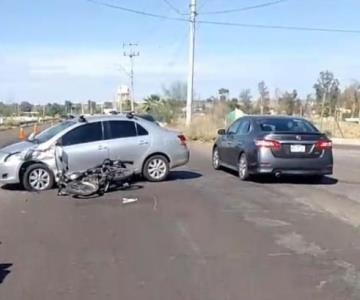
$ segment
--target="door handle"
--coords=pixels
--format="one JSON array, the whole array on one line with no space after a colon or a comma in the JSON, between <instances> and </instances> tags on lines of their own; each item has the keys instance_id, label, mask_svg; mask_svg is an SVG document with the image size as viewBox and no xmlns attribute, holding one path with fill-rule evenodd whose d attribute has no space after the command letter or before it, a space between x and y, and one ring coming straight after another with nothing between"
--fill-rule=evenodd
<instances>
[{"instance_id":1,"label":"door handle","mask_svg":"<svg viewBox=\"0 0 360 300\"><path fill-rule=\"evenodd\" d=\"M145 145L150 144L146 141L142 140L141 142L140 140L138 144L141 145Z\"/></svg>"},{"instance_id":2,"label":"door handle","mask_svg":"<svg viewBox=\"0 0 360 300\"><path fill-rule=\"evenodd\" d=\"M99 145L98 148L98 150L107 150L108 149L107 146Z\"/></svg>"}]
</instances>

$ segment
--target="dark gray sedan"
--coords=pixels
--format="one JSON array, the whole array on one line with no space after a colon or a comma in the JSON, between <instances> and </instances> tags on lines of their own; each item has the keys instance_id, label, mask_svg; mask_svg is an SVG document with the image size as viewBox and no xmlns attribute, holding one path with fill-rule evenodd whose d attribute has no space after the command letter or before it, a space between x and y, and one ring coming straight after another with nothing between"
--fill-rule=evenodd
<instances>
[{"instance_id":1,"label":"dark gray sedan","mask_svg":"<svg viewBox=\"0 0 360 300\"><path fill-rule=\"evenodd\" d=\"M333 174L333 166L332 143L326 135L322 133L312 124L303 118L275 116L246 116L235 121L227 130L221 128L218 132L219 135L213 147L213 152L212 161L214 169L219 169L223 167L229 168L237 171L241 180L247 180L251 175L262 174L273 174L278 177L283 174L296 175L305 175L312 176L316 179L321 179L324 175Z\"/></svg>"}]
</instances>

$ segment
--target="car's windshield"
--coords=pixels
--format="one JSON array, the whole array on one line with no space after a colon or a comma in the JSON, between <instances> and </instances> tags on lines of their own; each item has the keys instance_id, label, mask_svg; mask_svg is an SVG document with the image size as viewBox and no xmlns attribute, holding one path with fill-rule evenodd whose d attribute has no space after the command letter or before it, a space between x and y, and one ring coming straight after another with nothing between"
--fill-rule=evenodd
<instances>
[{"instance_id":1,"label":"car's windshield","mask_svg":"<svg viewBox=\"0 0 360 300\"><path fill-rule=\"evenodd\" d=\"M307 133L318 133L318 130L309 122L303 119L289 118L265 118L261 119L258 119L257 122L261 130L265 132L286 132Z\"/></svg>"},{"instance_id":2,"label":"car's windshield","mask_svg":"<svg viewBox=\"0 0 360 300\"><path fill-rule=\"evenodd\" d=\"M56 135L65 129L71 127L69 126L73 126L76 123L73 121L64 121L64 122L49 128L43 131L34 137L31 141L39 144L43 143L49 140Z\"/></svg>"}]
</instances>

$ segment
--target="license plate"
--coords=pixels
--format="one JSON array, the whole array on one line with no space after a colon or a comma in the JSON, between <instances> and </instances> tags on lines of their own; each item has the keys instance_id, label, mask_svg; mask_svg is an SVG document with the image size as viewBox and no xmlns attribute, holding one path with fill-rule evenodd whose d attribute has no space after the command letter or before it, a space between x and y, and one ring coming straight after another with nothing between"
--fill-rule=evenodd
<instances>
[{"instance_id":1,"label":"license plate","mask_svg":"<svg viewBox=\"0 0 360 300\"><path fill-rule=\"evenodd\" d=\"M306 149L305 145L290 145L290 151L293 153L303 153L307 150Z\"/></svg>"}]
</instances>

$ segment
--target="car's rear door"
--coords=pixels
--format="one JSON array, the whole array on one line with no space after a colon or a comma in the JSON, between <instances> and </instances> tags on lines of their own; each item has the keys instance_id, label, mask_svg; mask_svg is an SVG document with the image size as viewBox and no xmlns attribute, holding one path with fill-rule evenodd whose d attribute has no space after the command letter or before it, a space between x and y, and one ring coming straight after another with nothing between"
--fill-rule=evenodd
<instances>
[{"instance_id":1,"label":"car's rear door","mask_svg":"<svg viewBox=\"0 0 360 300\"><path fill-rule=\"evenodd\" d=\"M151 145L151 137L149 133L145 128L135 121L131 120L111 120L104 122L104 128L105 138L109 148L110 159L117 160L122 160L133 161L135 170L140 170L142 166L143 161L146 156Z\"/></svg>"},{"instance_id":2,"label":"car's rear door","mask_svg":"<svg viewBox=\"0 0 360 300\"><path fill-rule=\"evenodd\" d=\"M244 151L246 152L248 145L248 138L250 130L250 120L248 119L242 119L240 122L236 132L233 136L231 140L231 144L229 144L228 154L229 156L229 162L233 167L237 166L239 159L239 154Z\"/></svg>"},{"instance_id":3,"label":"car's rear door","mask_svg":"<svg viewBox=\"0 0 360 300\"><path fill-rule=\"evenodd\" d=\"M67 156L69 171L73 172L76 171L82 171L100 164L106 159L107 159L109 154L107 146L103 139L103 130L101 122L94 122L92 123L86 123L69 131L62 136L61 141L63 149Z\"/></svg>"}]
</instances>

